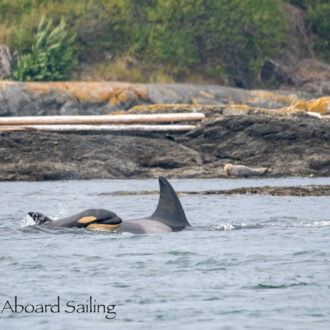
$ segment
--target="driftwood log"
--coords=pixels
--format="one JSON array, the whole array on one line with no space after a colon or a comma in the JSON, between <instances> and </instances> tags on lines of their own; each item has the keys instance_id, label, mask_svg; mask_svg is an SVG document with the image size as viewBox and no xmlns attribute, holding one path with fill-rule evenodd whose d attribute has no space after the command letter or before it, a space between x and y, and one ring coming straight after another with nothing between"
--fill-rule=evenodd
<instances>
[{"instance_id":1,"label":"driftwood log","mask_svg":"<svg viewBox=\"0 0 330 330\"><path fill-rule=\"evenodd\" d=\"M0 125L0 131L7 131L28 130L30 129L44 131L131 131L154 132L186 132L196 128L196 125L20 125L18 126L14 125L4 126Z\"/></svg>"},{"instance_id":2,"label":"driftwood log","mask_svg":"<svg viewBox=\"0 0 330 330\"><path fill-rule=\"evenodd\" d=\"M173 114L143 114L121 115L111 115L89 116L41 116L19 117L4 117L0 118L0 126L5 125L3 126L13 125L17 126L22 125L24 126L29 125L92 125L115 124L138 124L163 123L167 123L187 121L200 121L204 119L205 115L201 113L189 113L185 114L179 113Z\"/></svg>"}]
</instances>

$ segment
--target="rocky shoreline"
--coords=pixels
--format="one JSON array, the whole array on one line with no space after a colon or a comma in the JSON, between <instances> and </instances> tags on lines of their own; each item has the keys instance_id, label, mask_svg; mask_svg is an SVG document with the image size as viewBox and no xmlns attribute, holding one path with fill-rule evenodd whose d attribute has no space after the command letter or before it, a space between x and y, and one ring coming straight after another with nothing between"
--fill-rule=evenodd
<instances>
[{"instance_id":1,"label":"rocky shoreline","mask_svg":"<svg viewBox=\"0 0 330 330\"><path fill-rule=\"evenodd\" d=\"M115 82L24 82L0 81L0 116L32 116L55 115L99 115L112 113L123 110L128 110L137 105L162 104L188 104L197 106L204 105L242 104L253 107L259 107L269 109L277 109L290 106L300 99L309 99L323 96L323 94L314 94L298 91L276 91L250 90L212 85L170 84L135 84Z\"/></svg>"},{"instance_id":2,"label":"rocky shoreline","mask_svg":"<svg viewBox=\"0 0 330 330\"><path fill-rule=\"evenodd\" d=\"M104 109L96 101L102 96L107 108L111 102L119 102L114 109L122 109L121 113L203 112L207 119L196 128L186 133L172 132L140 132L74 131L70 132L27 130L0 130L0 180L7 181L28 180L28 181L74 179L121 178L147 178L162 175L171 178L204 178L227 177L224 168L224 164L240 165L269 168L264 177L303 176L330 176L330 120L311 117L307 115L308 107L314 107L322 113L327 113L328 101L306 102L297 98L305 96L301 93L289 94L284 92L250 91L213 86L169 85L135 86L128 84L120 84L121 92L112 85L110 93L101 93L99 84L94 92L77 88L85 83L66 84L67 94L60 94L60 90L51 83L33 83L35 94L34 102L20 103L20 95L3 96L9 85L14 83L1 83L0 108L10 110L10 114L30 115L62 113L62 107L56 103L56 95L62 95L62 99L79 91L81 109L87 108L95 114L102 114ZM122 92L127 96L133 89L141 98L127 101L136 106L127 111L123 103ZM11 87L28 90L32 85L19 83ZM28 109L42 109L42 113L28 111ZM191 96L196 95L200 98L192 103ZM15 112L7 105L16 103ZM172 105L186 100L187 105ZM158 104L149 105L153 102L173 104L169 105Z\"/></svg>"},{"instance_id":3,"label":"rocky shoreline","mask_svg":"<svg viewBox=\"0 0 330 330\"><path fill-rule=\"evenodd\" d=\"M301 197L314 196L330 196L330 185L308 185L306 186L281 186L273 187L269 186L257 187L244 187L232 189L224 190L217 190L195 191L175 191L179 195L256 195L287 196L297 196ZM114 191L116 192L104 193L100 193L99 196L119 196L142 195L150 195L159 194L159 191Z\"/></svg>"},{"instance_id":4,"label":"rocky shoreline","mask_svg":"<svg viewBox=\"0 0 330 330\"><path fill-rule=\"evenodd\" d=\"M47 180L113 178L143 178L160 176L183 178L200 178L227 177L224 168L225 163L240 164L253 167L260 166L270 168L265 177L298 176L330 176L330 120L322 120L302 115L298 116L277 116L262 114L236 115L216 116L204 123L199 127L185 134L176 133L110 132L53 132L30 130L1 132L0 145L0 180Z\"/></svg>"}]
</instances>

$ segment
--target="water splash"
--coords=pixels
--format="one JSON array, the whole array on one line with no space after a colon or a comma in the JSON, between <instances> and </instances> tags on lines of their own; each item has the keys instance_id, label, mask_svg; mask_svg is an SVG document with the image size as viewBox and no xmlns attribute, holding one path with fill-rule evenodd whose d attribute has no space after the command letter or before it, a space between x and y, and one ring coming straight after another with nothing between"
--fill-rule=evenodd
<instances>
[{"instance_id":1,"label":"water splash","mask_svg":"<svg viewBox=\"0 0 330 330\"><path fill-rule=\"evenodd\" d=\"M35 223L33 219L28 214L22 219L21 223L21 227L25 227L35 225Z\"/></svg>"},{"instance_id":2,"label":"water splash","mask_svg":"<svg viewBox=\"0 0 330 330\"><path fill-rule=\"evenodd\" d=\"M69 212L69 208L67 203L62 201L60 201L58 205L57 212L58 214L56 216L52 217L52 219L57 220L63 217L64 217L68 216Z\"/></svg>"}]
</instances>

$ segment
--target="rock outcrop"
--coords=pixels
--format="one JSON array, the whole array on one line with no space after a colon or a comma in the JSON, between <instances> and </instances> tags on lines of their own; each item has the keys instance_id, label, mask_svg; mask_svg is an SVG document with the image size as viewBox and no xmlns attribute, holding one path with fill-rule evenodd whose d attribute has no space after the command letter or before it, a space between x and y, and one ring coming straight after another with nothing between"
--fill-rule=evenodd
<instances>
[{"instance_id":1,"label":"rock outcrop","mask_svg":"<svg viewBox=\"0 0 330 330\"><path fill-rule=\"evenodd\" d=\"M22 116L45 115L78 115L106 114L129 109L136 105L161 104L219 105L238 104L269 109L278 109L290 106L300 100L309 100L316 97L310 94L302 92L295 92L251 90L209 85L171 84L134 84L114 82L22 82L0 81L0 116Z\"/></svg>"},{"instance_id":2,"label":"rock outcrop","mask_svg":"<svg viewBox=\"0 0 330 330\"><path fill-rule=\"evenodd\" d=\"M221 190L185 191L175 191L179 195L236 195L253 195L257 194L260 195L283 196L330 196L330 185L309 185L305 186L272 186L250 187L245 187L230 189ZM155 195L159 194L159 191L114 191L112 192L103 192L98 195L101 196L119 196L142 195Z\"/></svg>"},{"instance_id":3,"label":"rock outcrop","mask_svg":"<svg viewBox=\"0 0 330 330\"><path fill-rule=\"evenodd\" d=\"M28 82L22 83L18 82L0 81L0 115L14 116L41 115L72 115L81 114L85 115L94 114L104 114L121 109L127 109L137 104L148 102L147 88L141 85L134 85L125 83L81 82Z\"/></svg>"},{"instance_id":4,"label":"rock outcrop","mask_svg":"<svg viewBox=\"0 0 330 330\"><path fill-rule=\"evenodd\" d=\"M119 111L124 113L203 112L206 116L206 120L202 125L187 133L101 132L94 131L76 132L53 132L30 130L0 129L0 180L44 180L78 178L135 178L164 176L171 177L226 177L224 165L228 163L250 167L264 167L270 169L264 176L330 176L330 140L329 97L324 97L313 100L311 96L305 93L293 93L245 90L216 86L190 85L140 85L121 83L87 83L79 82L57 83L19 83L6 81L0 83L0 115L50 115L73 114L113 114ZM309 112L325 115L323 119L307 116ZM188 103L170 105L162 103Z\"/></svg>"},{"instance_id":5,"label":"rock outcrop","mask_svg":"<svg viewBox=\"0 0 330 330\"><path fill-rule=\"evenodd\" d=\"M266 167L271 170L265 174L266 177L293 176L330 176L330 120L314 118L303 114L289 115L273 115L271 111L264 113L226 114L223 108L218 108L212 116L196 129L184 134L174 133L170 134L134 132L101 133L93 132L50 132L29 130L0 132L0 180L43 180L109 178L143 178L164 175L168 177L226 177L224 165L228 163L236 165L244 164L249 167Z\"/></svg>"}]
</instances>

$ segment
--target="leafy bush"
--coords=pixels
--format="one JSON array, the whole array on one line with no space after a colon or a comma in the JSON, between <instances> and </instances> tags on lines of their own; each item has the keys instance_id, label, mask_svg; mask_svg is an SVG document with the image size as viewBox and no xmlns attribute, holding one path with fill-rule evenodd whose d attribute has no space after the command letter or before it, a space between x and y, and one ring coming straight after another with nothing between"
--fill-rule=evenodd
<instances>
[{"instance_id":1,"label":"leafy bush","mask_svg":"<svg viewBox=\"0 0 330 330\"><path fill-rule=\"evenodd\" d=\"M61 20L58 26L51 30L52 20L49 21L47 25L45 22L45 16L43 16L39 24L37 32L33 37L33 44L30 52L23 55L19 58L13 74L14 79L22 81L38 81L61 80L68 79L72 71L76 68L77 62L77 58L75 54L74 48L75 34L68 38L67 37L67 33L65 29L66 25L64 19Z\"/></svg>"},{"instance_id":2,"label":"leafy bush","mask_svg":"<svg viewBox=\"0 0 330 330\"><path fill-rule=\"evenodd\" d=\"M81 60L94 61L102 58L103 53L110 52L113 57L132 55L150 67L161 68L164 72L179 80L183 80L192 73L221 82L228 80L232 83L243 79L245 86L254 83L260 68L269 57L280 52L282 43L285 39L285 20L281 6L282 0L148 0L142 1L120 0L86 0L82 1L68 0L64 1L52 0L0 0L0 43L5 43L22 53L28 53L36 41L30 37L35 30L37 18L44 14L56 21L58 17L64 17L69 35L76 33L75 46ZM37 59L31 55L24 60L35 68ZM34 68L28 76L36 75ZM51 79L41 74L41 79Z\"/></svg>"}]
</instances>

